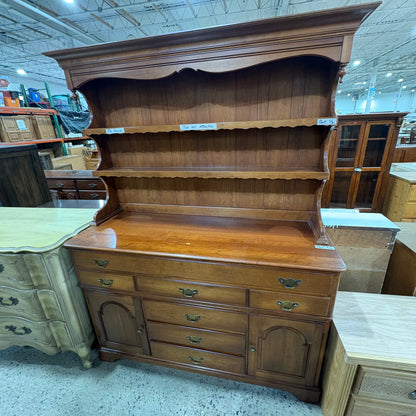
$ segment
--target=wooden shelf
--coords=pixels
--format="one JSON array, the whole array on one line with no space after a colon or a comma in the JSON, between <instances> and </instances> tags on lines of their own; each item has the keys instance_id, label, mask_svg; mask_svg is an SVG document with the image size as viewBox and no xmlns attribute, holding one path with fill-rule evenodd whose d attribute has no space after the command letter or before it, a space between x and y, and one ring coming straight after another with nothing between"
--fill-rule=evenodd
<instances>
[{"instance_id":1,"label":"wooden shelf","mask_svg":"<svg viewBox=\"0 0 416 416\"><path fill-rule=\"evenodd\" d=\"M70 142L80 140L88 140L89 138L90 137L82 136L84 137L66 138L57 138L53 139L37 140L29 141L9 142L0 142L0 146L3 145L22 145L33 144L54 143L59 143Z\"/></svg>"},{"instance_id":2,"label":"wooden shelf","mask_svg":"<svg viewBox=\"0 0 416 416\"><path fill-rule=\"evenodd\" d=\"M32 107L0 107L0 114L24 115L30 114L37 115L52 115L57 114L57 111L53 109L43 109Z\"/></svg>"},{"instance_id":3,"label":"wooden shelf","mask_svg":"<svg viewBox=\"0 0 416 416\"><path fill-rule=\"evenodd\" d=\"M265 128L296 127L309 127L324 124L318 124L318 120L332 120L332 118L293 118L295 119L277 120L243 121L229 122L206 123L190 124L149 125L141 126L122 127L102 128L93 128L84 130L83 132L86 136L105 134L123 134L146 133L177 132L195 131L220 130L249 129L256 128L261 129ZM337 123L324 125L328 127Z\"/></svg>"},{"instance_id":4,"label":"wooden shelf","mask_svg":"<svg viewBox=\"0 0 416 416\"><path fill-rule=\"evenodd\" d=\"M94 171L93 175L99 177L114 177L159 178L219 178L242 179L282 179L286 180L297 179L308 179L325 180L329 178L329 172L325 172L317 170L295 169L288 169L274 170L267 168L263 169L242 167L200 167L196 168L190 167L139 167L137 168L116 168Z\"/></svg>"}]
</instances>

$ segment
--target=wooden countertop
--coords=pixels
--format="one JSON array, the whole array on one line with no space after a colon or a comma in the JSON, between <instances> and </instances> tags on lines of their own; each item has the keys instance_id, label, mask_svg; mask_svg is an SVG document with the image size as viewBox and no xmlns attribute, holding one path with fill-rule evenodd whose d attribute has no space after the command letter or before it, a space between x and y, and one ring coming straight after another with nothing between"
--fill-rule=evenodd
<instances>
[{"instance_id":1,"label":"wooden countertop","mask_svg":"<svg viewBox=\"0 0 416 416\"><path fill-rule=\"evenodd\" d=\"M73 179L95 179L91 170L45 170L44 173L45 173L45 177L51 179L59 178L60 179L64 178Z\"/></svg>"},{"instance_id":2,"label":"wooden countertop","mask_svg":"<svg viewBox=\"0 0 416 416\"><path fill-rule=\"evenodd\" d=\"M366 293L344 292L338 292L333 313L333 321L346 352L346 360L348 364L374 365L409 371L416 371L416 297Z\"/></svg>"},{"instance_id":3,"label":"wooden countertop","mask_svg":"<svg viewBox=\"0 0 416 416\"><path fill-rule=\"evenodd\" d=\"M312 233L306 223L298 222L199 216L171 215L148 215L130 212L123 212L101 225L91 227L64 243L68 247L89 249L116 250L159 256L175 257L183 259L219 261L285 267L296 267L300 269L310 269L336 272L345 270L344 263L333 247L327 248L316 247Z\"/></svg>"},{"instance_id":4,"label":"wooden countertop","mask_svg":"<svg viewBox=\"0 0 416 416\"><path fill-rule=\"evenodd\" d=\"M393 171L395 172L390 172L390 175L394 177L396 177L412 184L416 183L416 171Z\"/></svg>"},{"instance_id":5,"label":"wooden countertop","mask_svg":"<svg viewBox=\"0 0 416 416\"><path fill-rule=\"evenodd\" d=\"M97 209L46 208L6 207L0 207L0 253L11 252L15 253L20 251L41 252L53 249L61 245L64 241L89 226Z\"/></svg>"},{"instance_id":6,"label":"wooden countertop","mask_svg":"<svg viewBox=\"0 0 416 416\"><path fill-rule=\"evenodd\" d=\"M400 229L400 231L397 237L397 239L408 247L413 251L416 253L416 223L412 222L397 222L396 224Z\"/></svg>"}]
</instances>

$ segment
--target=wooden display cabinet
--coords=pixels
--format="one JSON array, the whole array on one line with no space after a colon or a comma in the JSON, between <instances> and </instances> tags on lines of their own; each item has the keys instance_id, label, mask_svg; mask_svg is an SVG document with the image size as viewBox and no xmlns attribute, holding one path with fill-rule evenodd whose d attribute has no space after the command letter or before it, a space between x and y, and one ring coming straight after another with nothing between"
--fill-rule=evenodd
<instances>
[{"instance_id":1,"label":"wooden display cabinet","mask_svg":"<svg viewBox=\"0 0 416 416\"><path fill-rule=\"evenodd\" d=\"M106 360L126 358L286 389L309 401L318 401L320 373L340 273L346 267L327 237L320 214L321 189L328 178L327 153L332 125L336 124L334 101L336 87L350 56L353 35L361 23L380 3L358 6L82 48L48 53L64 68L70 89L79 89L88 101L94 117L85 134L93 138L100 149L101 162L94 174L105 181L108 193L107 205L95 216L96 225L67 241L98 337L100 357Z\"/></svg>"},{"instance_id":2,"label":"wooden display cabinet","mask_svg":"<svg viewBox=\"0 0 416 416\"><path fill-rule=\"evenodd\" d=\"M329 151L329 164L331 175L323 193L322 204L323 208L355 208L361 211L376 212L381 211L388 181L389 170L392 162L397 141L398 133L404 117L407 113L371 113L369 114L351 114L338 116L338 126L334 133L336 137Z\"/></svg>"}]
</instances>

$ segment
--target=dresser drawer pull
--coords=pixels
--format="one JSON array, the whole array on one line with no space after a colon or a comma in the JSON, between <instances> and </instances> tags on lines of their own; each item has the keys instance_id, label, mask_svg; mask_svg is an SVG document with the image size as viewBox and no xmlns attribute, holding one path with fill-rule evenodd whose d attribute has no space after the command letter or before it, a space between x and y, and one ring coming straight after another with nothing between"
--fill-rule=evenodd
<instances>
[{"instance_id":1,"label":"dresser drawer pull","mask_svg":"<svg viewBox=\"0 0 416 416\"><path fill-rule=\"evenodd\" d=\"M95 183L88 183L88 187L92 189L96 188L97 186L97 184Z\"/></svg>"},{"instance_id":2,"label":"dresser drawer pull","mask_svg":"<svg viewBox=\"0 0 416 416\"><path fill-rule=\"evenodd\" d=\"M0 305L3 306L13 306L18 304L19 302L19 300L18 299L13 297L9 297L9 299L8 299L10 302L11 303L3 302L3 297L0 297Z\"/></svg>"},{"instance_id":3,"label":"dresser drawer pull","mask_svg":"<svg viewBox=\"0 0 416 416\"><path fill-rule=\"evenodd\" d=\"M8 325L10 326L5 326L5 328L16 335L26 335L31 333L32 331L30 328L24 327L21 328L23 332L19 332L17 331L17 327L12 325Z\"/></svg>"},{"instance_id":4,"label":"dresser drawer pull","mask_svg":"<svg viewBox=\"0 0 416 416\"><path fill-rule=\"evenodd\" d=\"M113 284L113 280L111 279L100 278L99 277L98 282L101 284L106 287L109 287Z\"/></svg>"},{"instance_id":5,"label":"dresser drawer pull","mask_svg":"<svg viewBox=\"0 0 416 416\"><path fill-rule=\"evenodd\" d=\"M283 301L283 302L279 300L276 301L277 305L281 306L281 309L284 311L292 311L299 305L297 302Z\"/></svg>"},{"instance_id":6,"label":"dresser drawer pull","mask_svg":"<svg viewBox=\"0 0 416 416\"><path fill-rule=\"evenodd\" d=\"M290 289L294 289L302 283L302 280L297 280L290 278L284 279L286 278L279 278L278 280L285 288Z\"/></svg>"},{"instance_id":7,"label":"dresser drawer pull","mask_svg":"<svg viewBox=\"0 0 416 416\"><path fill-rule=\"evenodd\" d=\"M198 290L194 290L187 288L186 289L180 288L179 290L185 297L190 298L191 298L198 294Z\"/></svg>"},{"instance_id":8,"label":"dresser drawer pull","mask_svg":"<svg viewBox=\"0 0 416 416\"><path fill-rule=\"evenodd\" d=\"M192 361L193 364L202 364L204 360L204 358L202 357L198 359L192 356L187 357Z\"/></svg>"},{"instance_id":9,"label":"dresser drawer pull","mask_svg":"<svg viewBox=\"0 0 416 416\"><path fill-rule=\"evenodd\" d=\"M63 188L64 186L64 184L62 183L56 183L56 187L59 188Z\"/></svg>"},{"instance_id":10,"label":"dresser drawer pull","mask_svg":"<svg viewBox=\"0 0 416 416\"><path fill-rule=\"evenodd\" d=\"M97 199L99 196L99 194L95 193L91 193L90 195L92 199Z\"/></svg>"},{"instance_id":11,"label":"dresser drawer pull","mask_svg":"<svg viewBox=\"0 0 416 416\"><path fill-rule=\"evenodd\" d=\"M414 390L414 391L408 394L409 399L414 400L416 400L416 390Z\"/></svg>"},{"instance_id":12,"label":"dresser drawer pull","mask_svg":"<svg viewBox=\"0 0 416 416\"><path fill-rule=\"evenodd\" d=\"M93 261L96 265L97 266L101 268L106 268L106 267L109 263L109 261L108 260L100 259L93 259Z\"/></svg>"},{"instance_id":13,"label":"dresser drawer pull","mask_svg":"<svg viewBox=\"0 0 416 416\"><path fill-rule=\"evenodd\" d=\"M192 336L186 336L186 339L189 340L190 343L195 344L199 344L204 340L200 337Z\"/></svg>"},{"instance_id":14,"label":"dresser drawer pull","mask_svg":"<svg viewBox=\"0 0 416 416\"><path fill-rule=\"evenodd\" d=\"M4 271L4 268L3 264L0 264L0 273Z\"/></svg>"},{"instance_id":15,"label":"dresser drawer pull","mask_svg":"<svg viewBox=\"0 0 416 416\"><path fill-rule=\"evenodd\" d=\"M202 318L198 315L190 314L186 314L184 315L188 321L195 322L199 321Z\"/></svg>"}]
</instances>

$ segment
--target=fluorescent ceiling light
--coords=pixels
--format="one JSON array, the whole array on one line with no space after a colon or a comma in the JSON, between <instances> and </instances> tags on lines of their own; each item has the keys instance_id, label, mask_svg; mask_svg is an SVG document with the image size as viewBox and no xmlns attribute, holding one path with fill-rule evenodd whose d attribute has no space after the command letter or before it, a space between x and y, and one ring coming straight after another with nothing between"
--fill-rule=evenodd
<instances>
[{"instance_id":1,"label":"fluorescent ceiling light","mask_svg":"<svg viewBox=\"0 0 416 416\"><path fill-rule=\"evenodd\" d=\"M397 81L399 82L403 82L404 80L405 79L401 78Z\"/></svg>"},{"instance_id":2,"label":"fluorescent ceiling light","mask_svg":"<svg viewBox=\"0 0 416 416\"><path fill-rule=\"evenodd\" d=\"M392 73L390 72L385 75L388 77L392 76Z\"/></svg>"},{"instance_id":3,"label":"fluorescent ceiling light","mask_svg":"<svg viewBox=\"0 0 416 416\"><path fill-rule=\"evenodd\" d=\"M408 87L406 86L402 86L402 89L406 89Z\"/></svg>"},{"instance_id":4,"label":"fluorescent ceiling light","mask_svg":"<svg viewBox=\"0 0 416 416\"><path fill-rule=\"evenodd\" d=\"M17 73L21 75L25 75L26 73L27 72L23 69L19 69L21 68L17 69Z\"/></svg>"},{"instance_id":5,"label":"fluorescent ceiling light","mask_svg":"<svg viewBox=\"0 0 416 416\"><path fill-rule=\"evenodd\" d=\"M356 66L358 66L361 62L359 60L355 60L357 61L354 61L353 65Z\"/></svg>"},{"instance_id":6,"label":"fluorescent ceiling light","mask_svg":"<svg viewBox=\"0 0 416 416\"><path fill-rule=\"evenodd\" d=\"M72 3L75 1L73 0L63 0L68 3Z\"/></svg>"}]
</instances>

